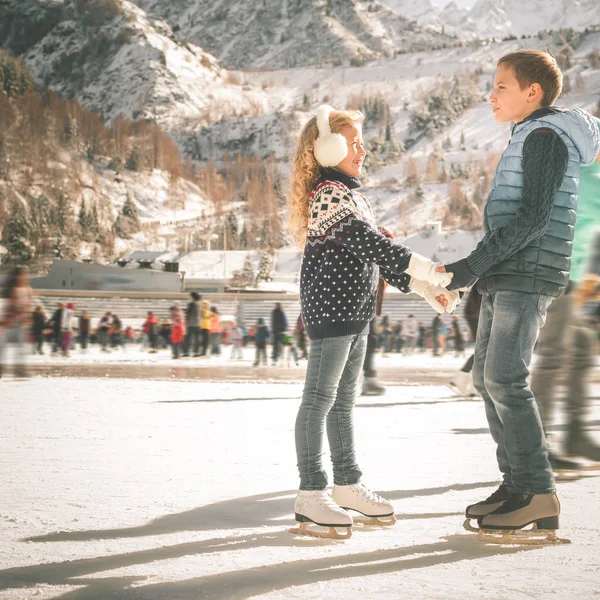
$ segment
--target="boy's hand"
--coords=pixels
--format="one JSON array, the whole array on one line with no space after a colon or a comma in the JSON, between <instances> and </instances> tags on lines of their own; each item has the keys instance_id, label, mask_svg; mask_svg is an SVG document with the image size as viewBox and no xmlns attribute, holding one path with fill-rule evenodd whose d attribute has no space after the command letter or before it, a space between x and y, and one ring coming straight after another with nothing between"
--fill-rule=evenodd
<instances>
[{"instance_id":1,"label":"boy's hand","mask_svg":"<svg viewBox=\"0 0 600 600\"><path fill-rule=\"evenodd\" d=\"M452 281L447 286L448 291L459 290L464 291L466 288L471 287L477 282L478 278L471 270L465 258L454 263L439 267L435 270L440 273L453 273Z\"/></svg>"}]
</instances>

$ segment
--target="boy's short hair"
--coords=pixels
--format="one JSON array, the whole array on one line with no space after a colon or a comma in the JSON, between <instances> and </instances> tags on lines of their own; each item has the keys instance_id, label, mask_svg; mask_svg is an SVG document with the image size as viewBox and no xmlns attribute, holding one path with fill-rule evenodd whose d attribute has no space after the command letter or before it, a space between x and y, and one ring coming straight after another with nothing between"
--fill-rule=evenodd
<instances>
[{"instance_id":1,"label":"boy's short hair","mask_svg":"<svg viewBox=\"0 0 600 600\"><path fill-rule=\"evenodd\" d=\"M504 55L498 62L498 66L511 67L522 90L533 83L537 83L541 86L543 93L542 106L550 106L556 101L562 90L563 75L555 59L548 52L537 50L521 50Z\"/></svg>"}]
</instances>

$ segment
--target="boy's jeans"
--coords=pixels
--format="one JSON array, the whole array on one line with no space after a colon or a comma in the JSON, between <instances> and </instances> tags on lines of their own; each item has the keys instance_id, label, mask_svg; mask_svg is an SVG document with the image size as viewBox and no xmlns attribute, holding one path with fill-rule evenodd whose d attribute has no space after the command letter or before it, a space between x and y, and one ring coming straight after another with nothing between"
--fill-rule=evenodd
<instances>
[{"instance_id":1,"label":"boy's jeans","mask_svg":"<svg viewBox=\"0 0 600 600\"><path fill-rule=\"evenodd\" d=\"M546 494L556 492L553 473L548 460L548 450L539 412L528 382L531 357L540 328L544 325L547 309L552 301L551 297L532 293L501 291L483 296L476 342L473 375L474 386L484 399L486 414L492 436L497 445L497 459L505 484L512 492L532 494Z\"/></svg>"},{"instance_id":2,"label":"boy's jeans","mask_svg":"<svg viewBox=\"0 0 600 600\"><path fill-rule=\"evenodd\" d=\"M322 464L322 449L325 425L329 442L335 485L346 485L358 483L362 474L355 457L353 417L353 410L358 390L358 380L363 366L367 342L367 334L353 335L315 340L311 342L303 397L296 421L295 436L301 490L324 490L327 485L327 476Z\"/></svg>"}]
</instances>

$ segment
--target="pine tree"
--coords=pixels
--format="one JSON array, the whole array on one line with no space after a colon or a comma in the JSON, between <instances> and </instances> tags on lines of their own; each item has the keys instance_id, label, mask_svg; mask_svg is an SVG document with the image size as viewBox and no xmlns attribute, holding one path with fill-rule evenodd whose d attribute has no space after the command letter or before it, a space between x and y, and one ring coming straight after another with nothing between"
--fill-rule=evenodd
<instances>
[{"instance_id":1,"label":"pine tree","mask_svg":"<svg viewBox=\"0 0 600 600\"><path fill-rule=\"evenodd\" d=\"M239 238L239 248L243 250L248 248L248 234L245 220L243 223L241 232Z\"/></svg>"},{"instance_id":2,"label":"pine tree","mask_svg":"<svg viewBox=\"0 0 600 600\"><path fill-rule=\"evenodd\" d=\"M79 213L78 220L79 225L85 234L88 230L89 226L88 213L86 210L85 199L83 199Z\"/></svg>"},{"instance_id":3,"label":"pine tree","mask_svg":"<svg viewBox=\"0 0 600 600\"><path fill-rule=\"evenodd\" d=\"M99 217L96 203L94 203L92 209L90 219L90 228L93 233L97 236L99 235L101 230Z\"/></svg>"},{"instance_id":4,"label":"pine tree","mask_svg":"<svg viewBox=\"0 0 600 600\"><path fill-rule=\"evenodd\" d=\"M303 108L305 111L309 111L311 107L311 105L308 94L305 93L303 99Z\"/></svg>"},{"instance_id":5,"label":"pine tree","mask_svg":"<svg viewBox=\"0 0 600 600\"><path fill-rule=\"evenodd\" d=\"M10 219L4 228L2 240L7 250L9 260L19 263L27 263L34 257L34 249L29 239L30 231L26 209L20 201L17 200L12 203Z\"/></svg>"},{"instance_id":6,"label":"pine tree","mask_svg":"<svg viewBox=\"0 0 600 600\"><path fill-rule=\"evenodd\" d=\"M246 286L249 286L253 284L255 280L255 276L254 265L250 253L248 253L245 258L244 267L243 266L242 276Z\"/></svg>"},{"instance_id":7,"label":"pine tree","mask_svg":"<svg viewBox=\"0 0 600 600\"><path fill-rule=\"evenodd\" d=\"M235 212L231 211L227 216L226 223L226 230L228 233L228 248L233 249L237 249L238 243L238 223L237 218Z\"/></svg>"},{"instance_id":8,"label":"pine tree","mask_svg":"<svg viewBox=\"0 0 600 600\"><path fill-rule=\"evenodd\" d=\"M58 198L57 203L55 217L55 224L57 228L59 233L63 234L67 231L69 223L69 210L68 201L64 194L61 193Z\"/></svg>"},{"instance_id":9,"label":"pine tree","mask_svg":"<svg viewBox=\"0 0 600 600\"><path fill-rule=\"evenodd\" d=\"M442 145L442 148L447 151L450 151L452 148L452 144L450 139L448 135L447 135Z\"/></svg>"},{"instance_id":10,"label":"pine tree","mask_svg":"<svg viewBox=\"0 0 600 600\"><path fill-rule=\"evenodd\" d=\"M258 272L256 278L257 283L261 281L271 281L272 277L272 258L269 252L266 251L262 253L258 268Z\"/></svg>"},{"instance_id":11,"label":"pine tree","mask_svg":"<svg viewBox=\"0 0 600 600\"><path fill-rule=\"evenodd\" d=\"M115 231L118 236L127 239L131 238L133 234L140 231L140 223L137 208L130 196L128 195L125 201L122 209L115 223Z\"/></svg>"},{"instance_id":12,"label":"pine tree","mask_svg":"<svg viewBox=\"0 0 600 600\"><path fill-rule=\"evenodd\" d=\"M140 161L139 150L135 147L130 154L125 164L125 168L132 171L138 171L140 168Z\"/></svg>"},{"instance_id":13,"label":"pine tree","mask_svg":"<svg viewBox=\"0 0 600 600\"><path fill-rule=\"evenodd\" d=\"M460 143L460 147L462 151L466 151L466 145L464 132L461 132Z\"/></svg>"},{"instance_id":14,"label":"pine tree","mask_svg":"<svg viewBox=\"0 0 600 600\"><path fill-rule=\"evenodd\" d=\"M132 200L129 194L128 194L125 201L123 206L122 211L123 216L133 219L137 221L138 219L138 213L137 208L135 204Z\"/></svg>"}]
</instances>

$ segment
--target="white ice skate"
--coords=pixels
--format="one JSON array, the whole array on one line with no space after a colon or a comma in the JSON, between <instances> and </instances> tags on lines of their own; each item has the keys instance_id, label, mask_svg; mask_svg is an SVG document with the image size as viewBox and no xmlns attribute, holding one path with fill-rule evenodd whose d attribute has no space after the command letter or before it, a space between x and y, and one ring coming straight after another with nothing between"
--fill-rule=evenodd
<instances>
[{"instance_id":1,"label":"white ice skate","mask_svg":"<svg viewBox=\"0 0 600 600\"><path fill-rule=\"evenodd\" d=\"M472 378L472 374L461 371L459 371L454 377L450 383L453 389L453 390L457 392L459 396L464 397L476 396L477 393L473 385Z\"/></svg>"},{"instance_id":2,"label":"white ice skate","mask_svg":"<svg viewBox=\"0 0 600 600\"><path fill-rule=\"evenodd\" d=\"M365 377L362 387L362 396L371 396L381 395L385 394L385 387L379 384L375 378L369 377Z\"/></svg>"},{"instance_id":3,"label":"white ice skate","mask_svg":"<svg viewBox=\"0 0 600 600\"><path fill-rule=\"evenodd\" d=\"M335 539L347 539L351 537L352 517L334 501L327 491L308 491L300 490L295 501L295 517L299 525L289 531L296 534ZM324 531L314 528L309 528L310 523L320 527L327 527L329 531ZM339 533L336 528L346 529L346 533Z\"/></svg>"},{"instance_id":4,"label":"white ice skate","mask_svg":"<svg viewBox=\"0 0 600 600\"><path fill-rule=\"evenodd\" d=\"M355 519L355 521L367 525L391 526L396 523L396 519L394 515L394 508L391 503L377 494L371 491L362 483L343 486L334 485L332 493L332 497L335 502L346 510L353 510L364 515L368 519Z\"/></svg>"}]
</instances>

